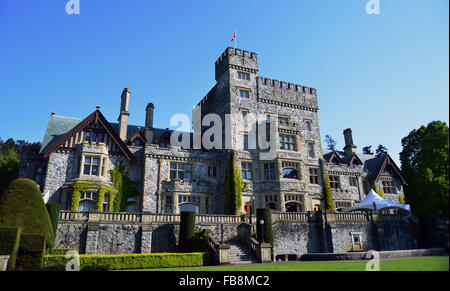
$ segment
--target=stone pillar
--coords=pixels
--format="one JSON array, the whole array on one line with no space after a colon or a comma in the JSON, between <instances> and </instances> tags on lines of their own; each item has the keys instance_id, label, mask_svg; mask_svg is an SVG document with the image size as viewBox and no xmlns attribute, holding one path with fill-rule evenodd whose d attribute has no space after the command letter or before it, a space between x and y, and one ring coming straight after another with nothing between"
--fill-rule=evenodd
<instances>
[{"instance_id":1,"label":"stone pillar","mask_svg":"<svg viewBox=\"0 0 450 291\"><path fill-rule=\"evenodd\" d=\"M272 261L271 244L267 243L260 243L256 248L257 257L261 263L265 263L270 262Z\"/></svg>"},{"instance_id":2,"label":"stone pillar","mask_svg":"<svg viewBox=\"0 0 450 291\"><path fill-rule=\"evenodd\" d=\"M285 212L286 212L285 205L285 197L284 193L280 192L280 200L279 198L280 202L280 211Z\"/></svg>"},{"instance_id":3,"label":"stone pillar","mask_svg":"<svg viewBox=\"0 0 450 291\"><path fill-rule=\"evenodd\" d=\"M152 245L152 229L150 224L143 224L141 228L141 253L151 253Z\"/></svg>"},{"instance_id":4,"label":"stone pillar","mask_svg":"<svg viewBox=\"0 0 450 291\"><path fill-rule=\"evenodd\" d=\"M230 246L221 244L222 245L219 245L218 249L217 249L219 261L218 263L221 264L229 264L230 262Z\"/></svg>"},{"instance_id":5,"label":"stone pillar","mask_svg":"<svg viewBox=\"0 0 450 291\"><path fill-rule=\"evenodd\" d=\"M173 213L177 214L178 212L178 192L173 192Z\"/></svg>"},{"instance_id":6,"label":"stone pillar","mask_svg":"<svg viewBox=\"0 0 450 291\"><path fill-rule=\"evenodd\" d=\"M99 226L98 222L89 222L87 226L86 244L85 249L85 254L95 254L97 253L98 241L98 234Z\"/></svg>"}]
</instances>

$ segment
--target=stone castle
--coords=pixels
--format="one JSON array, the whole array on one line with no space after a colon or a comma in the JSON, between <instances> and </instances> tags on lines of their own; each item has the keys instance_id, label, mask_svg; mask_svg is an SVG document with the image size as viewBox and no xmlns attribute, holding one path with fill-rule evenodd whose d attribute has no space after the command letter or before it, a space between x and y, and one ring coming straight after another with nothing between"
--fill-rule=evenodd
<instances>
[{"instance_id":1,"label":"stone castle","mask_svg":"<svg viewBox=\"0 0 450 291\"><path fill-rule=\"evenodd\" d=\"M268 207L278 212L304 212L322 209L323 205L320 200L324 176L329 175L336 210L351 206L365 198L371 188L379 187L383 190L387 199L398 202L406 183L398 167L387 153L378 156L358 153L354 144L351 129L344 130L345 146L342 151L322 151L319 122L317 91L313 88L271 79L258 76L257 54L228 47L215 63L215 74L216 84L199 103L202 118L211 112L221 117L224 124L226 116L232 116L229 127L224 134L230 136L228 149L192 149L171 145L172 130L153 127L155 106L150 102L145 109L145 126L128 125L130 92L127 88L122 91L118 123L110 122L104 117L99 108L83 119L58 116L52 113L40 148L26 152L21 158L20 176L35 180L40 186L46 202L62 204L62 210L70 210L74 182L91 182L93 186L84 190L79 202L78 211L99 210L108 211L110 203L106 194L103 201L97 201L99 188L112 182L109 171L122 162L128 170L132 181L137 183L138 196L128 198L127 212L176 213L185 210L194 210L201 214L225 214L224 180L227 162L231 150L246 186L243 195L241 212L251 213L256 208ZM249 147L249 133L251 129L245 118L253 114L265 115L268 123L277 121L276 156L273 160L260 159L262 150Z\"/></svg>"}]
</instances>

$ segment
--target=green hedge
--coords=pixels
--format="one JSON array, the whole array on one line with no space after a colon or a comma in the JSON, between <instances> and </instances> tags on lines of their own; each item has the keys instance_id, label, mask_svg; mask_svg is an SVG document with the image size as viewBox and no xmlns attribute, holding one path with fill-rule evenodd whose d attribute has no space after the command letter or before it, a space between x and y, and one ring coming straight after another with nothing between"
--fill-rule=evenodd
<instances>
[{"instance_id":1,"label":"green hedge","mask_svg":"<svg viewBox=\"0 0 450 291\"><path fill-rule=\"evenodd\" d=\"M46 204L46 206L50 219L52 225L53 235L53 244L54 246L54 241L56 237L56 234L59 221L59 217L61 209L61 205L59 204ZM51 248L49 251L51 252Z\"/></svg>"},{"instance_id":2,"label":"green hedge","mask_svg":"<svg viewBox=\"0 0 450 291\"><path fill-rule=\"evenodd\" d=\"M20 240L19 248L17 257L16 262L16 268L21 269L27 270L31 270L40 269L42 265L43 259L45 253L46 243L46 238L44 235L26 234L22 234Z\"/></svg>"},{"instance_id":3,"label":"green hedge","mask_svg":"<svg viewBox=\"0 0 450 291\"><path fill-rule=\"evenodd\" d=\"M21 227L0 227L0 255L10 255L8 262L7 270L15 270L16 259L19 247L21 231Z\"/></svg>"},{"instance_id":4,"label":"green hedge","mask_svg":"<svg viewBox=\"0 0 450 291\"><path fill-rule=\"evenodd\" d=\"M179 242L179 251L184 252L188 252L192 251L192 243L191 241L194 236L195 226L195 221L196 213L192 211L182 211L180 215L180 219Z\"/></svg>"},{"instance_id":5,"label":"green hedge","mask_svg":"<svg viewBox=\"0 0 450 291\"><path fill-rule=\"evenodd\" d=\"M272 244L272 248L273 246L273 234L271 214L271 209L269 208L258 208L256 212L257 218L257 239L260 243L262 240L261 226L260 221L264 219L264 242Z\"/></svg>"},{"instance_id":6,"label":"green hedge","mask_svg":"<svg viewBox=\"0 0 450 291\"><path fill-rule=\"evenodd\" d=\"M67 255L65 254L69 251L77 251L76 248L54 248L53 250L52 248L51 255Z\"/></svg>"},{"instance_id":7,"label":"green hedge","mask_svg":"<svg viewBox=\"0 0 450 291\"><path fill-rule=\"evenodd\" d=\"M79 255L81 270L113 270L136 269L164 268L173 267L182 267L201 266L209 264L209 255L206 253L155 253L151 254L133 254L103 255L99 254L93 255ZM73 259L72 258L68 258L64 255L46 255L43 260L43 269L64 270L66 263Z\"/></svg>"}]
</instances>

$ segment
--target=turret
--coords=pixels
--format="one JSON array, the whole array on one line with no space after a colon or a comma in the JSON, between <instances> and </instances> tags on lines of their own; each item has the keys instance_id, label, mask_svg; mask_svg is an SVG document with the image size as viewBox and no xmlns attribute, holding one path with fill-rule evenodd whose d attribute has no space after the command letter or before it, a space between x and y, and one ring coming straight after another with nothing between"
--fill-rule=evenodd
<instances>
[{"instance_id":1,"label":"turret","mask_svg":"<svg viewBox=\"0 0 450 291\"><path fill-rule=\"evenodd\" d=\"M236 48L228 47L222 54L215 63L215 77L217 81L223 73L230 67L244 71L257 74L258 70L257 59L257 54L253 52L250 53L247 51Z\"/></svg>"}]
</instances>

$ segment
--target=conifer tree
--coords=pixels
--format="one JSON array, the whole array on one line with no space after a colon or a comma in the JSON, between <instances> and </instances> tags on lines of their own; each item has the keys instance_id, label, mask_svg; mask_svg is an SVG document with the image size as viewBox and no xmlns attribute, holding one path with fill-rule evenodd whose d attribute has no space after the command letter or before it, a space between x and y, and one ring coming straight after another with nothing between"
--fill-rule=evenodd
<instances>
[{"instance_id":1,"label":"conifer tree","mask_svg":"<svg viewBox=\"0 0 450 291\"><path fill-rule=\"evenodd\" d=\"M235 164L234 157L233 153L231 151L228 161L225 178L225 196L226 210L227 214L232 215L238 215L242 202L242 179L238 169Z\"/></svg>"},{"instance_id":2,"label":"conifer tree","mask_svg":"<svg viewBox=\"0 0 450 291\"><path fill-rule=\"evenodd\" d=\"M325 202L324 203L324 209L327 210L334 210L334 206L333 195L332 190L330 185L329 176L325 174L324 178L323 193L322 191L321 201Z\"/></svg>"}]
</instances>

